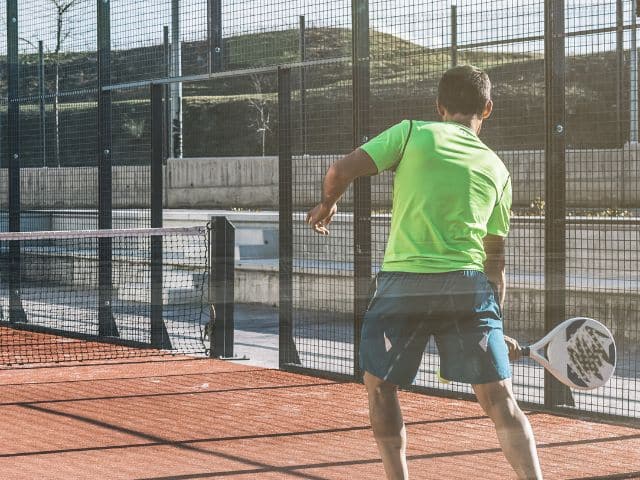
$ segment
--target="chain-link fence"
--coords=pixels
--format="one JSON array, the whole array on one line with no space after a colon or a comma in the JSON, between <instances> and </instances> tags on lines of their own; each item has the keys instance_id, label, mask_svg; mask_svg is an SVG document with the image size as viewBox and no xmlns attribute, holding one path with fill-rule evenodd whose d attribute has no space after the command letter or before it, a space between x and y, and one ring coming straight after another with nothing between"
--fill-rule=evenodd
<instances>
[{"instance_id":1,"label":"chain-link fence","mask_svg":"<svg viewBox=\"0 0 640 480\"><path fill-rule=\"evenodd\" d=\"M44 2L8 0L0 53L6 60L0 68L2 174L6 176L6 230L29 217L29 210L54 211L73 229L93 214L95 226L105 227L134 218L140 227L150 223L153 188L151 181L152 123L150 84L162 85L164 134L161 139L163 158L280 155L280 290L282 367L357 377L359 327L366 304L369 282L381 265L390 224L393 174L359 180L344 198L330 237L313 236L304 222L305 211L319 199L322 175L334 160L401 119L436 120L435 99L440 74L453 65L473 64L485 69L493 81L494 112L481 133L482 140L499 154L512 174L514 198L512 228L508 241L508 296L504 329L524 342L535 340L566 316L583 315L600 319L614 332L619 348L619 365L613 381L594 393L577 395L561 387L530 362L514 365L517 397L532 404L635 418L640 418L638 398L640 314L638 307L638 82L635 2L628 0L471 1L301 0L275 2L206 0L111 1L51 0ZM429 344L415 387L452 395L470 393L466 386L437 381L438 358L434 345Z\"/></svg>"}]
</instances>

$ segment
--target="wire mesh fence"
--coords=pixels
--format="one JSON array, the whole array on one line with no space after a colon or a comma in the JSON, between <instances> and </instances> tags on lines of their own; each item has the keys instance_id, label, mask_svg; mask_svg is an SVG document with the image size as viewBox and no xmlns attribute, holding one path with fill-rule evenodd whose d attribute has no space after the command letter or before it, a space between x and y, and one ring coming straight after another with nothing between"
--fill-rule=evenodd
<instances>
[{"instance_id":1,"label":"wire mesh fence","mask_svg":"<svg viewBox=\"0 0 640 480\"><path fill-rule=\"evenodd\" d=\"M635 2L626 0L594 1L462 1L432 0L425 2L295 0L277 2L204 0L143 2L118 0L103 2L53 0L49 2L19 2L19 36L2 26L2 37L18 45L19 77L10 68L8 44L0 44L0 56L7 57L0 82L3 167L8 167L13 153L9 134L17 135L23 188L20 194L23 228L62 229L104 226L106 210L112 227L151 225L152 108L149 87L153 82L164 84L163 158L280 155L281 250L291 252L280 275L291 296L285 332L283 366L357 377L358 328L370 280L381 267L392 214L393 174L388 172L360 183L345 195L330 238L313 236L304 222L305 211L319 200L321 176L335 159L402 119L438 120L434 105L440 76L451 66L471 63L484 69L492 79L495 108L480 137L500 155L512 175L514 198L507 259L509 293L505 313L505 331L525 342L536 339L565 316L584 315L601 319L616 335L620 352L618 375L602 392L574 395L549 383L540 367L524 362L513 365L518 398L529 403L638 418L638 326L636 258L638 94ZM435 374L439 367L435 346L429 343L415 386L449 394L469 393L467 386L440 383ZM283 154L282 81L277 68L288 69L288 156ZM10 121L9 106L19 104L19 135ZM110 185L110 203L100 199L100 191ZM0 225L9 230L12 216L4 213ZM7 199L16 188L5 181ZM288 205L282 203L282 190L289 190ZM11 99L9 84L19 86Z\"/></svg>"},{"instance_id":2,"label":"wire mesh fence","mask_svg":"<svg viewBox=\"0 0 640 480\"><path fill-rule=\"evenodd\" d=\"M26 365L182 353L205 353L209 312L207 308L209 261L209 232L203 226L189 229L137 229L91 231L10 233L0 233L0 261L4 271L0 284L0 365ZM102 302L103 288L101 279L99 251L108 239L113 252L109 265L113 279L108 303ZM12 261L10 245L19 241L21 263L19 278L11 278L9 265ZM159 263L161 283L154 277L155 261L152 245L158 239L164 255ZM12 285L18 283L20 296L12 295Z\"/></svg>"}]
</instances>

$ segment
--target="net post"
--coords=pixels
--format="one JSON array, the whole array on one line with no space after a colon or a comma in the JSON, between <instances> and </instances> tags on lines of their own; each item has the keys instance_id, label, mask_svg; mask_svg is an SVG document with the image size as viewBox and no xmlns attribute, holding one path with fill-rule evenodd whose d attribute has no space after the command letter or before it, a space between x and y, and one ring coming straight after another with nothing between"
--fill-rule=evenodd
<instances>
[{"instance_id":1,"label":"net post","mask_svg":"<svg viewBox=\"0 0 640 480\"><path fill-rule=\"evenodd\" d=\"M164 87L159 84L151 84L151 183L150 187L151 195L151 228L163 228L163 175L164 127L164 110L163 105ZM163 317L163 237L158 235L152 235L150 241L151 270L150 275L151 325L151 346L162 349L172 349L172 344Z\"/></svg>"},{"instance_id":2,"label":"net post","mask_svg":"<svg viewBox=\"0 0 640 480\"><path fill-rule=\"evenodd\" d=\"M112 136L111 113L111 92L101 88L111 83L110 39L110 2L97 0L97 35L98 57L98 139L99 148L98 159L98 229L112 229ZM99 287L98 302L98 332L100 337L111 337L120 336L112 312L113 279L112 264L112 238L99 238L98 243L98 254L99 260L98 283Z\"/></svg>"},{"instance_id":3,"label":"net post","mask_svg":"<svg viewBox=\"0 0 640 480\"><path fill-rule=\"evenodd\" d=\"M566 311L565 291L566 287L566 188L565 139L566 135L565 96L565 43L564 0L546 0L545 5L545 73L546 90L545 133L545 245L545 333L549 332L559 323L565 319ZM547 409L562 405L574 406L573 398L570 390L545 370L544 376L544 404Z\"/></svg>"},{"instance_id":4,"label":"net post","mask_svg":"<svg viewBox=\"0 0 640 480\"><path fill-rule=\"evenodd\" d=\"M362 375L359 366L360 331L368 300L368 295L372 271L371 232L371 182L370 177L360 177L354 183L353 227L354 231L354 355L353 359L354 367L354 376L359 379ZM353 125L354 139L353 143L355 148L368 141L369 129L370 85L369 13L368 0L354 0L352 4L353 60Z\"/></svg>"},{"instance_id":5,"label":"net post","mask_svg":"<svg viewBox=\"0 0 640 480\"><path fill-rule=\"evenodd\" d=\"M291 68L278 68L278 106L279 110L278 133L279 179L279 367L283 368L289 364L301 364L293 336L293 193L292 152L291 86Z\"/></svg>"},{"instance_id":6,"label":"net post","mask_svg":"<svg viewBox=\"0 0 640 480\"><path fill-rule=\"evenodd\" d=\"M19 92L18 21L18 0L7 0L7 50L8 104L7 121L8 153L9 157L7 162L9 181L8 187L9 195L8 209L9 231L18 233L21 229L20 159L20 115ZM27 320L21 303L21 242L12 240L9 244L9 318L10 323L24 322Z\"/></svg>"},{"instance_id":7,"label":"net post","mask_svg":"<svg viewBox=\"0 0 640 480\"><path fill-rule=\"evenodd\" d=\"M227 359L234 358L234 320L235 270L235 228L225 216L215 216L210 219L212 224L210 247L210 290L213 294L208 301L215 305L216 319L213 328L213 342L211 350L211 357Z\"/></svg>"}]
</instances>

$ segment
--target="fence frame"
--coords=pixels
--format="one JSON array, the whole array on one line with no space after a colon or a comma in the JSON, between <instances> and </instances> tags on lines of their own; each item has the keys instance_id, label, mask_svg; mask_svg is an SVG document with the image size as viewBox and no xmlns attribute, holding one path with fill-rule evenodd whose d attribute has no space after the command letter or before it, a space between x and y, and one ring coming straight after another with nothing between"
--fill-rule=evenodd
<instances>
[{"instance_id":1,"label":"fence frame","mask_svg":"<svg viewBox=\"0 0 640 480\"><path fill-rule=\"evenodd\" d=\"M309 67L351 61L353 94L353 147L357 148L369 139L371 98L369 0L351 0L351 57L307 60L305 53L305 16L299 18L299 62L225 71L222 0L207 0L207 73L171 77L169 69L163 78L112 84L110 0L96 0L97 10L96 26L98 65L98 224L100 229L112 229L112 92L119 89L150 87L152 112L151 191L151 227L162 227L162 166L168 153L169 126L166 117L170 99L167 92L173 83L206 81L264 73L277 73L278 78L280 242L279 273L280 297L280 368L339 378L359 379L362 373L358 365L360 331L372 275L372 200L371 179L359 178L354 185L353 249L354 273L353 329L354 335L353 376L302 368L293 336L294 313L293 266L293 182L292 71L301 73L301 116L306 123L304 70ZM635 23L624 24L623 0L616 0L616 25L565 32L565 0L544 0L544 34L460 44L458 36L458 5L450 6L451 31L448 45L441 49L456 66L460 50L544 40L545 96L545 190L546 212L544 219L544 327L547 332L566 317L567 225L573 221L566 217L566 43L567 38L590 34L615 34L617 122L620 129L624 55L624 31L635 32ZM18 37L18 0L7 0L8 146L6 165L9 170L9 230L20 232L20 109ZM233 266L229 261L229 248L232 252L233 226L216 217L210 252L212 266L209 273L213 298L220 298L212 356L233 357ZM110 238L100 238L100 292L99 335L105 337L119 337L111 312L113 273L110 266L112 248ZM152 345L162 348L171 348L162 318L162 243L155 237L152 242ZM20 245L12 241L10 272L10 322L24 323L20 297ZM545 371L543 408L556 412L573 404L572 392ZM169 56L168 46L169 30L164 27L165 56ZM431 393L448 394L440 390L416 387ZM305 122L302 131L304 153L307 133ZM607 220L591 219L582 223L595 224ZM226 250L223 256L218 249L223 243ZM40 89L41 106L45 92Z\"/></svg>"},{"instance_id":2,"label":"fence frame","mask_svg":"<svg viewBox=\"0 0 640 480\"><path fill-rule=\"evenodd\" d=\"M110 2L97 0L97 32L98 60L98 161L98 229L112 229L112 188L113 184L112 163L112 111L111 92L101 90L100 86L111 84L111 63ZM107 337L118 337L119 333L112 314L113 276L111 261L112 257L112 240L108 238L99 238L99 271L98 275L99 287L99 335Z\"/></svg>"},{"instance_id":3,"label":"fence frame","mask_svg":"<svg viewBox=\"0 0 640 480\"><path fill-rule=\"evenodd\" d=\"M359 379L362 375L359 365L360 331L367 306L372 274L372 255L371 204L372 198L370 177L359 177L354 183L354 199L353 203L354 231L353 253L354 257L354 352L353 360L354 364L354 376ZM352 0L352 13L353 57L352 61L353 77L353 143L355 149L369 140L370 78L369 12L368 0Z\"/></svg>"}]
</instances>

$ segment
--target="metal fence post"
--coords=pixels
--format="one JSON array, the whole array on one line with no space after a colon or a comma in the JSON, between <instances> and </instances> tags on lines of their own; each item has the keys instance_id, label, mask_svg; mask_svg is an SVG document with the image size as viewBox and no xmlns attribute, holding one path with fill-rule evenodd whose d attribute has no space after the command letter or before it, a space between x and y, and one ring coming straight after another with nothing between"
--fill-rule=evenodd
<instances>
[{"instance_id":1,"label":"metal fence post","mask_svg":"<svg viewBox=\"0 0 640 480\"><path fill-rule=\"evenodd\" d=\"M102 88L111 84L110 59L110 2L106 0L97 0L97 35L98 57L98 153L98 229L112 229L112 139L111 116L111 92ZM98 243L99 269L98 276L99 291L98 298L99 335L104 337L111 336L118 336L118 330L112 315L112 292L113 286L112 263L112 240L108 238L99 238Z\"/></svg>"},{"instance_id":2,"label":"metal fence post","mask_svg":"<svg viewBox=\"0 0 640 480\"><path fill-rule=\"evenodd\" d=\"M302 154L307 154L307 124L306 101L305 67L301 66L299 71L300 79L300 120L301 142L301 150ZM306 34L306 24L305 15L299 15L299 46L300 62L305 62L306 58L306 44L305 40Z\"/></svg>"},{"instance_id":3,"label":"metal fence post","mask_svg":"<svg viewBox=\"0 0 640 480\"><path fill-rule=\"evenodd\" d=\"M372 259L371 244L371 183L369 177L359 177L354 184L353 226L354 230L354 302L354 374L358 379L361 375L359 363L360 329L368 301L368 295L371 278ZM369 30L369 11L368 0L353 0L352 5L353 59L353 117L354 147L358 147L368 140L369 130L370 65Z\"/></svg>"},{"instance_id":4,"label":"metal fence post","mask_svg":"<svg viewBox=\"0 0 640 480\"><path fill-rule=\"evenodd\" d=\"M638 66L637 43L637 16L639 11L638 2L632 1L631 26L630 57L629 61L630 65L630 82L629 86L630 96L630 126L629 139L630 143L637 143L638 141L638 80Z\"/></svg>"},{"instance_id":5,"label":"metal fence post","mask_svg":"<svg viewBox=\"0 0 640 480\"><path fill-rule=\"evenodd\" d=\"M215 358L230 359L234 357L234 320L235 270L235 227L223 216L211 217L212 235L210 243L210 260L211 264L210 279L212 286L213 298L209 300L215 304L215 322L213 332L213 346L211 354Z\"/></svg>"},{"instance_id":6,"label":"metal fence post","mask_svg":"<svg viewBox=\"0 0 640 480\"><path fill-rule=\"evenodd\" d=\"M151 228L159 228L163 227L163 184L164 118L163 100L164 90L163 86L159 84L151 84L151 176ZM154 347L164 349L172 349L170 338L163 317L163 236L151 235L150 246L151 267L150 278L151 320L151 343Z\"/></svg>"},{"instance_id":7,"label":"metal fence post","mask_svg":"<svg viewBox=\"0 0 640 480\"><path fill-rule=\"evenodd\" d=\"M566 312L565 303L566 277L566 221L565 217L566 193L565 139L566 131L565 102L565 43L564 0L545 0L545 64L546 100L545 122L546 126L545 139L545 256L545 332L549 331L557 324L564 320ZM558 381L545 370L544 406L548 408L560 405L574 405L570 390Z\"/></svg>"},{"instance_id":8,"label":"metal fence post","mask_svg":"<svg viewBox=\"0 0 640 480\"><path fill-rule=\"evenodd\" d=\"M171 98L171 108L170 141L171 149L170 156L173 158L182 158L183 154L183 123L182 100L183 91L182 86L182 82L175 82L170 84ZM181 12L179 0L171 0L171 76L178 77L182 76L182 51L180 23Z\"/></svg>"},{"instance_id":9,"label":"metal fence post","mask_svg":"<svg viewBox=\"0 0 640 480\"><path fill-rule=\"evenodd\" d=\"M458 29L457 6L455 5L451 5L451 67L457 66L457 44L458 42L457 37Z\"/></svg>"},{"instance_id":10,"label":"metal fence post","mask_svg":"<svg viewBox=\"0 0 640 480\"><path fill-rule=\"evenodd\" d=\"M7 56L8 106L7 121L8 151L9 158L7 163L9 180L8 186L9 198L8 204L9 212L9 231L16 232L20 231L21 215L20 174L20 119L18 33L18 5L17 0L7 0ZM11 323L27 321L23 310L20 297L21 293L21 253L20 242L10 242L9 249L10 260L9 265L9 319Z\"/></svg>"},{"instance_id":11,"label":"metal fence post","mask_svg":"<svg viewBox=\"0 0 640 480\"><path fill-rule=\"evenodd\" d=\"M287 68L278 68L278 102L279 112L278 129L279 169L279 368L292 364L301 364L293 336L293 184L292 161L292 130L291 107L291 70Z\"/></svg>"},{"instance_id":12,"label":"metal fence post","mask_svg":"<svg viewBox=\"0 0 640 480\"><path fill-rule=\"evenodd\" d=\"M207 0L208 14L208 32L209 54L209 69L210 73L223 71L223 49L222 26L222 0Z\"/></svg>"},{"instance_id":13,"label":"metal fence post","mask_svg":"<svg viewBox=\"0 0 640 480\"><path fill-rule=\"evenodd\" d=\"M164 69L164 76L168 79L171 75L171 66L170 64L171 60L170 51L169 28L166 24L163 28L163 47ZM171 84L167 83L164 87L165 102L164 113L165 118L164 121L165 128L168 129L171 124ZM165 158L171 157L171 143L170 136L167 131L164 140Z\"/></svg>"},{"instance_id":14,"label":"metal fence post","mask_svg":"<svg viewBox=\"0 0 640 480\"><path fill-rule=\"evenodd\" d=\"M39 40L38 43L38 49L39 63L38 76L39 98L40 124L40 134L42 149L42 166L47 167L46 156L46 120L45 97L45 69L43 40Z\"/></svg>"},{"instance_id":15,"label":"metal fence post","mask_svg":"<svg viewBox=\"0 0 640 480\"><path fill-rule=\"evenodd\" d=\"M622 107L624 84L624 21L623 0L616 0L616 128L617 142L620 146L624 144L624 139L622 135Z\"/></svg>"}]
</instances>

